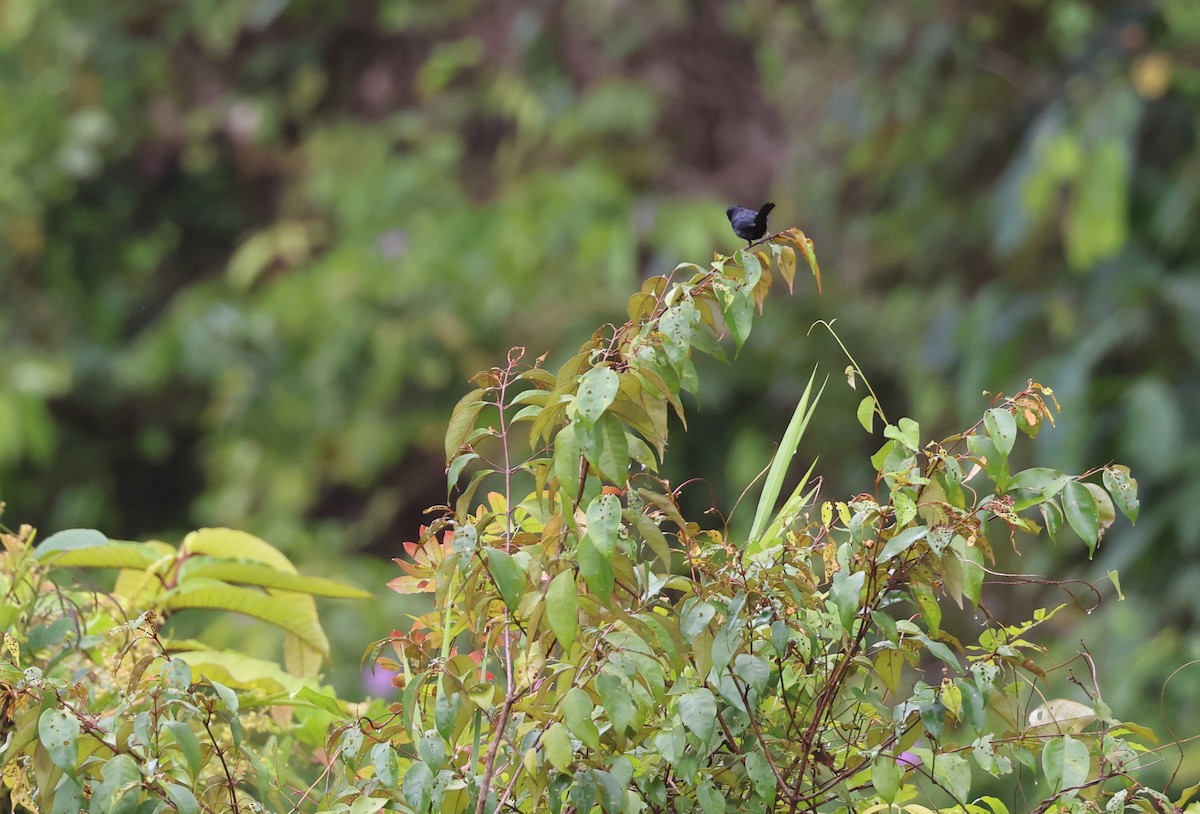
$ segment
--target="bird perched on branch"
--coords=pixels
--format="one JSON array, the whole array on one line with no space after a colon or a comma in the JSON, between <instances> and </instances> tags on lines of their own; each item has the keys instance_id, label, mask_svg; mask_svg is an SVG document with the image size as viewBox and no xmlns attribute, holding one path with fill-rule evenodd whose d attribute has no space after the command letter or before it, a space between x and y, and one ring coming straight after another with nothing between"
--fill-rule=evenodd
<instances>
[{"instance_id":1,"label":"bird perched on branch","mask_svg":"<svg viewBox=\"0 0 1200 814\"><path fill-rule=\"evenodd\" d=\"M767 202L757 211L736 205L730 206L727 210L727 216L736 235L741 238L747 240L748 246L765 235L767 230L767 218L769 213L776 205L772 202Z\"/></svg>"}]
</instances>

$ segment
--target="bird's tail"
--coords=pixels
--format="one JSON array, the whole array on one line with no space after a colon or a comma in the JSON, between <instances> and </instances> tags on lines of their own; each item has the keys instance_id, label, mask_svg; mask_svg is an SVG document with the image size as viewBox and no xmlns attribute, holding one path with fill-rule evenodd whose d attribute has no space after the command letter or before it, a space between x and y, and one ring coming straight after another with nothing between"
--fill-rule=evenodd
<instances>
[{"instance_id":1,"label":"bird's tail","mask_svg":"<svg viewBox=\"0 0 1200 814\"><path fill-rule=\"evenodd\" d=\"M767 202L758 210L755 222L757 227L761 230L765 231L767 222L767 217L770 212L776 205L772 202Z\"/></svg>"}]
</instances>

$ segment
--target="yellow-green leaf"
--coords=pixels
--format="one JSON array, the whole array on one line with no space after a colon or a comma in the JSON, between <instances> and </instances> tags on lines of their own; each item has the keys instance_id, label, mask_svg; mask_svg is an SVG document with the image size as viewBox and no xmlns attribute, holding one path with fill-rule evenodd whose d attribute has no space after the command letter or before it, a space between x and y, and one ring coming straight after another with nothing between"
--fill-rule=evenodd
<instances>
[{"instance_id":1,"label":"yellow-green leaf","mask_svg":"<svg viewBox=\"0 0 1200 814\"><path fill-rule=\"evenodd\" d=\"M578 631L578 594L573 571L567 569L556 576L547 588L546 601L546 613L550 627L564 652L569 651Z\"/></svg>"},{"instance_id":2,"label":"yellow-green leaf","mask_svg":"<svg viewBox=\"0 0 1200 814\"><path fill-rule=\"evenodd\" d=\"M277 570L261 563L241 562L206 557L189 559L181 569L180 581L185 582L190 579L202 577L217 579L230 583L267 587L326 597L368 599L373 597L373 593L322 577L302 576Z\"/></svg>"},{"instance_id":3,"label":"yellow-green leaf","mask_svg":"<svg viewBox=\"0 0 1200 814\"><path fill-rule=\"evenodd\" d=\"M233 586L214 580L197 580L193 583L182 585L167 594L164 601L164 608L174 611L192 608L223 610L245 614L277 626L292 633L325 655L329 652L328 640L314 615L298 614L296 604L278 596L272 596L250 589Z\"/></svg>"},{"instance_id":4,"label":"yellow-green leaf","mask_svg":"<svg viewBox=\"0 0 1200 814\"><path fill-rule=\"evenodd\" d=\"M296 569L289 559L278 549L257 537L241 531L225 528L204 528L187 534L181 546L181 551L188 554L206 554L216 557L237 560L248 560L265 563L279 571L296 574Z\"/></svg>"},{"instance_id":5,"label":"yellow-green leaf","mask_svg":"<svg viewBox=\"0 0 1200 814\"><path fill-rule=\"evenodd\" d=\"M549 763L561 772L568 772L573 758L573 753L570 735L567 727L555 721L546 731L542 739L542 745Z\"/></svg>"}]
</instances>

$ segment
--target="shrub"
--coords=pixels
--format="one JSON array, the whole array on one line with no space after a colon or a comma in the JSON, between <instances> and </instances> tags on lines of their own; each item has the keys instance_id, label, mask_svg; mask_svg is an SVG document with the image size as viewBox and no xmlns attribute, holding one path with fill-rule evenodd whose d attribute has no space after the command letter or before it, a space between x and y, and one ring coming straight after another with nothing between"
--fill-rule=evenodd
<instances>
[{"instance_id":1,"label":"shrub","mask_svg":"<svg viewBox=\"0 0 1200 814\"><path fill-rule=\"evenodd\" d=\"M313 677L325 647L310 595L351 595L330 581L301 576L270 545L228 530L201 530L181 545L111 543L95 532L73 532L31 549L31 532L5 535L4 778L14 803L59 812L261 811L586 812L931 811L1004 814L1017 804L1040 812L1184 806L1138 781L1136 771L1154 755L1153 734L1107 708L1095 683L1078 682L1081 700L1043 695L1048 670L1033 632L1060 608L1037 609L1028 620L1002 620L989 613L995 541L1075 534L1093 552L1119 512L1137 520L1137 482L1118 464L1073 476L1041 467L1011 473L1008 461L1020 434L1033 438L1058 410L1051 390L1034 382L1012 396L997 396L977 423L946 440L927 441L910 418L891 422L872 392L863 399L856 417L869 432L879 418L885 442L871 460L876 476L869 490L845 500L823 499L815 461L785 495L788 470L822 394L814 372L767 472L748 534L684 517L676 487L657 474L668 444L671 411L686 428L682 393L698 387L693 351L722 356L726 336L740 348L777 277L792 285L799 256L819 275L810 240L789 229L755 248L649 280L629 301L627 323L603 328L555 372L516 348L503 365L480 374L451 417L446 440L449 488L467 485L406 551L394 591L433 594L433 609L377 644L370 656L395 673L400 699L353 708L320 691ZM163 617L198 606L240 610L284 628L290 645L286 668L163 638ZM56 570L73 566L122 569L108 594L50 582ZM952 607L976 609L979 624L944 624Z\"/></svg>"},{"instance_id":2,"label":"shrub","mask_svg":"<svg viewBox=\"0 0 1200 814\"><path fill-rule=\"evenodd\" d=\"M322 768L317 755L330 722L346 717L347 709L319 687L314 674L330 647L318 622L313 596L362 597L371 595L324 578L301 576L281 552L251 535L224 529L203 529L188 535L178 548L161 542L135 543L111 541L95 530L74 530L56 534L34 549L32 528L24 527L17 533L0 534L5 549L0 564L4 634L0 670L5 784L11 804L33 811L70 812L250 811L254 800L283 811ZM234 650L217 650L195 640L170 640L166 621L200 608L240 612L285 630L284 666ZM119 569L114 588L105 592L83 583L75 568Z\"/></svg>"},{"instance_id":3,"label":"shrub","mask_svg":"<svg viewBox=\"0 0 1200 814\"><path fill-rule=\"evenodd\" d=\"M1071 530L1093 551L1120 510L1132 521L1138 513L1136 483L1120 465L1075 475L1039 468L1010 473L1009 458L1019 435L1035 437L1058 409L1050 389L1033 382L1012 397L997 396L978 423L951 438L929 442L908 417L891 423L872 393L862 400L857 417L868 431L879 417L886 441L871 460L877 476L869 491L845 500L822 500L811 466L778 507L786 472L820 396L812 378L766 477L748 536L686 518L678 502L681 489L658 477L672 411L686 428L681 392L697 389L693 351L723 356L721 338L743 344L776 275L791 285L798 251L818 273L810 241L791 229L756 248L649 280L629 301L627 324L602 328L557 372L515 350L504 365L480 374L451 417L446 447L450 485L468 478L455 503L409 549L396 590L433 592L436 608L390 642L384 662L401 673L404 690L391 721L369 733L397 747L404 767L399 799L412 810L622 812L877 811L899 806L1004 814L1018 800L976 795L976 775L1027 781L1044 811L1131 805L1156 811L1167 799L1133 777L1153 735L1107 709L1096 686L1080 686L1083 701L1040 697L1047 668L1031 632L1060 609L1038 609L1025 621L1000 620L987 613L994 540ZM942 624L947 605L978 608L983 623L964 641Z\"/></svg>"}]
</instances>

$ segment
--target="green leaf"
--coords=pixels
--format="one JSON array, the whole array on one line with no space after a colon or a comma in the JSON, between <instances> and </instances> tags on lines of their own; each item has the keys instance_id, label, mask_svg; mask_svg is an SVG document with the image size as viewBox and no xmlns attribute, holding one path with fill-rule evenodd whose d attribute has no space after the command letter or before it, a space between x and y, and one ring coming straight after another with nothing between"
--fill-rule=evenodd
<instances>
[{"instance_id":1,"label":"green leaf","mask_svg":"<svg viewBox=\"0 0 1200 814\"><path fill-rule=\"evenodd\" d=\"M165 792L169 800L173 803L178 814L196 814L200 809L199 802L191 790L181 785L167 782L164 787Z\"/></svg>"},{"instance_id":2,"label":"green leaf","mask_svg":"<svg viewBox=\"0 0 1200 814\"><path fill-rule=\"evenodd\" d=\"M180 567L180 581L185 582L194 578L213 578L225 582L273 588L319 596L340 598L369 599L375 596L370 592L321 577L303 576L281 571L260 563L239 562L205 557L192 557Z\"/></svg>"},{"instance_id":3,"label":"green leaf","mask_svg":"<svg viewBox=\"0 0 1200 814\"><path fill-rule=\"evenodd\" d=\"M620 384L618 375L611 367L604 365L591 368L581 377L575 400L576 410L583 426L590 428L616 399Z\"/></svg>"},{"instance_id":4,"label":"green leaf","mask_svg":"<svg viewBox=\"0 0 1200 814\"><path fill-rule=\"evenodd\" d=\"M480 399L486 392L482 389L475 389L463 396L453 408L445 436L445 456L447 461L451 460L462 447L468 435L474 430L476 421L483 408L488 405Z\"/></svg>"},{"instance_id":5,"label":"green leaf","mask_svg":"<svg viewBox=\"0 0 1200 814\"><path fill-rule=\"evenodd\" d=\"M660 755L672 766L678 769L687 752L687 744L686 735L682 727L672 725L670 729L661 730L654 737L654 749Z\"/></svg>"},{"instance_id":6,"label":"green leaf","mask_svg":"<svg viewBox=\"0 0 1200 814\"><path fill-rule=\"evenodd\" d=\"M77 814L88 809L83 796L83 787L76 781L64 773L57 787L53 791L51 808L48 814Z\"/></svg>"},{"instance_id":7,"label":"green leaf","mask_svg":"<svg viewBox=\"0 0 1200 814\"><path fill-rule=\"evenodd\" d=\"M648 545L650 549L660 560L664 569L669 571L672 563L671 548L665 536L655 521L647 515L639 513L636 518L636 528Z\"/></svg>"},{"instance_id":8,"label":"green leaf","mask_svg":"<svg viewBox=\"0 0 1200 814\"><path fill-rule=\"evenodd\" d=\"M748 537L749 540L757 540L767 525L782 488L791 461L795 455L802 437L814 413L825 386L824 382L815 397L811 397L812 389L818 369L814 368L781 440L780 445L772 459L757 506Z\"/></svg>"},{"instance_id":9,"label":"green leaf","mask_svg":"<svg viewBox=\"0 0 1200 814\"><path fill-rule=\"evenodd\" d=\"M740 652L734 659L734 672L747 684L761 696L766 690L771 671L770 664L761 657Z\"/></svg>"},{"instance_id":10,"label":"green leaf","mask_svg":"<svg viewBox=\"0 0 1200 814\"><path fill-rule=\"evenodd\" d=\"M170 720L163 720L160 726L161 730L169 733L177 745L187 765L189 774L193 779L197 777L202 767L202 754L199 739L188 724L182 721Z\"/></svg>"},{"instance_id":11,"label":"green leaf","mask_svg":"<svg viewBox=\"0 0 1200 814\"><path fill-rule=\"evenodd\" d=\"M924 526L914 526L902 531L888 540L879 554L879 562L883 563L893 558L927 536L930 530Z\"/></svg>"},{"instance_id":12,"label":"green leaf","mask_svg":"<svg viewBox=\"0 0 1200 814\"><path fill-rule=\"evenodd\" d=\"M962 592L975 606L979 605L984 577L984 567L983 556L977 547L964 545L953 550L960 562L962 570Z\"/></svg>"},{"instance_id":13,"label":"green leaf","mask_svg":"<svg viewBox=\"0 0 1200 814\"><path fill-rule=\"evenodd\" d=\"M34 556L38 559L44 561L53 554L62 555L62 553L103 546L108 542L108 538L99 531L92 529L68 529L53 534L36 547Z\"/></svg>"},{"instance_id":14,"label":"green leaf","mask_svg":"<svg viewBox=\"0 0 1200 814\"><path fill-rule=\"evenodd\" d=\"M178 656L171 659L163 671L162 677L167 686L179 690L187 690L192 682L192 673L189 664Z\"/></svg>"},{"instance_id":15,"label":"green leaf","mask_svg":"<svg viewBox=\"0 0 1200 814\"><path fill-rule=\"evenodd\" d=\"M417 740L417 750L420 757L436 774L442 768L446 757L446 745L439 733L434 730L430 730Z\"/></svg>"},{"instance_id":16,"label":"green leaf","mask_svg":"<svg viewBox=\"0 0 1200 814\"><path fill-rule=\"evenodd\" d=\"M997 450L1006 456L1010 454L1013 448L1017 431L1015 419L1007 409L999 408L988 409L984 416L984 424L987 432Z\"/></svg>"},{"instance_id":17,"label":"green leaf","mask_svg":"<svg viewBox=\"0 0 1200 814\"><path fill-rule=\"evenodd\" d=\"M1056 540L1057 534L1061 528L1064 521L1062 509L1060 507L1058 501L1051 499L1043 503L1039 506L1039 510L1042 517L1045 528L1051 540Z\"/></svg>"},{"instance_id":18,"label":"green leaf","mask_svg":"<svg viewBox=\"0 0 1200 814\"><path fill-rule=\"evenodd\" d=\"M346 716L346 711L342 709L335 698L306 686L292 694L292 699L305 701L317 708L323 709L335 716L340 718Z\"/></svg>"},{"instance_id":19,"label":"green leaf","mask_svg":"<svg viewBox=\"0 0 1200 814\"><path fill-rule=\"evenodd\" d=\"M898 792L901 772L895 757L890 754L880 753L874 760L872 765L871 780L872 784L882 800L889 804L893 802Z\"/></svg>"},{"instance_id":20,"label":"green leaf","mask_svg":"<svg viewBox=\"0 0 1200 814\"><path fill-rule=\"evenodd\" d=\"M745 248L738 250L737 255L739 264L741 265L745 273L746 279L746 285L752 288L756 285L761 278L763 272L761 262L753 249Z\"/></svg>"},{"instance_id":21,"label":"green leaf","mask_svg":"<svg viewBox=\"0 0 1200 814\"><path fill-rule=\"evenodd\" d=\"M777 788L777 779L766 757L761 752L754 750L745 755L745 764L747 775L750 779L758 796L768 801L773 801L775 797Z\"/></svg>"},{"instance_id":22,"label":"green leaf","mask_svg":"<svg viewBox=\"0 0 1200 814\"><path fill-rule=\"evenodd\" d=\"M1071 481L1064 487L1062 499L1064 514L1069 525L1088 546L1090 555L1094 555L1098 543L1100 526L1099 509L1093 496L1083 483Z\"/></svg>"},{"instance_id":23,"label":"green leaf","mask_svg":"<svg viewBox=\"0 0 1200 814\"><path fill-rule=\"evenodd\" d=\"M685 638L692 639L707 628L709 624L716 614L716 608L710 604L701 600L692 598L686 601L680 624L680 630Z\"/></svg>"},{"instance_id":24,"label":"green leaf","mask_svg":"<svg viewBox=\"0 0 1200 814\"><path fill-rule=\"evenodd\" d=\"M1087 746L1081 741L1075 740L1069 734L1047 742L1042 752L1042 767L1048 784L1054 793L1067 788L1078 786L1087 780L1090 762Z\"/></svg>"},{"instance_id":25,"label":"green leaf","mask_svg":"<svg viewBox=\"0 0 1200 814\"><path fill-rule=\"evenodd\" d=\"M899 689L902 670L904 665L904 657L898 649L885 648L880 649L874 660L873 667L888 689L894 693ZM875 611L872 618L877 618L884 615Z\"/></svg>"},{"instance_id":26,"label":"green leaf","mask_svg":"<svg viewBox=\"0 0 1200 814\"><path fill-rule=\"evenodd\" d=\"M388 802L388 798L382 797L373 797L359 796L351 803L348 814L374 814L384 808Z\"/></svg>"},{"instance_id":27,"label":"green leaf","mask_svg":"<svg viewBox=\"0 0 1200 814\"><path fill-rule=\"evenodd\" d=\"M499 548L489 547L484 550L488 561L488 569L496 583L505 605L511 610L515 610L518 606L526 584L526 574L514 558Z\"/></svg>"},{"instance_id":28,"label":"green leaf","mask_svg":"<svg viewBox=\"0 0 1200 814\"><path fill-rule=\"evenodd\" d=\"M624 791L621 784L612 773L598 769L593 769L591 773L596 780L601 792L601 799L602 809L609 814L617 814L620 809L620 805L624 797Z\"/></svg>"},{"instance_id":29,"label":"green leaf","mask_svg":"<svg viewBox=\"0 0 1200 814\"><path fill-rule=\"evenodd\" d=\"M106 761L101 769L101 774L105 781L119 786L130 785L142 781L142 776L137 764L131 756L124 754L119 754Z\"/></svg>"},{"instance_id":30,"label":"green leaf","mask_svg":"<svg viewBox=\"0 0 1200 814\"><path fill-rule=\"evenodd\" d=\"M562 710L565 723L573 735L589 748L594 750L599 748L599 731L592 718L594 704L587 692L578 687L572 687L562 701Z\"/></svg>"},{"instance_id":31,"label":"green leaf","mask_svg":"<svg viewBox=\"0 0 1200 814\"><path fill-rule=\"evenodd\" d=\"M36 549L36 556L43 561L52 563L59 566L130 569L141 570L147 569L162 558L162 554L151 546L139 543L107 541L100 545L83 546L66 550L46 551L46 543ZM56 534L51 539L61 536Z\"/></svg>"},{"instance_id":32,"label":"green leaf","mask_svg":"<svg viewBox=\"0 0 1200 814\"><path fill-rule=\"evenodd\" d=\"M298 692L304 685L300 679L284 672L276 662L243 655L234 651L190 650L186 653L188 663L196 674L229 686L247 690L251 689L270 694Z\"/></svg>"},{"instance_id":33,"label":"green leaf","mask_svg":"<svg viewBox=\"0 0 1200 814\"><path fill-rule=\"evenodd\" d=\"M183 554L205 554L229 560L251 560L264 563L281 572L297 573L296 568L286 556L273 546L259 538L245 532L224 528L203 528L188 534L179 548Z\"/></svg>"},{"instance_id":34,"label":"green leaf","mask_svg":"<svg viewBox=\"0 0 1200 814\"><path fill-rule=\"evenodd\" d=\"M928 650L931 655L940 660L948 666L953 668L957 671L961 672L961 667L955 654L947 645L942 642L934 640L924 633L919 633L911 636L911 638L921 643Z\"/></svg>"},{"instance_id":35,"label":"green leaf","mask_svg":"<svg viewBox=\"0 0 1200 814\"><path fill-rule=\"evenodd\" d=\"M938 755L933 763L933 774L945 787L957 801L964 803L970 801L971 775L970 764L966 758L958 754L948 754L944 753Z\"/></svg>"},{"instance_id":36,"label":"green leaf","mask_svg":"<svg viewBox=\"0 0 1200 814\"><path fill-rule=\"evenodd\" d=\"M421 762L415 762L409 767L402 781L401 792L406 803L416 811L423 812L429 808L435 777L430 768Z\"/></svg>"},{"instance_id":37,"label":"green leaf","mask_svg":"<svg viewBox=\"0 0 1200 814\"><path fill-rule=\"evenodd\" d=\"M75 716L64 710L50 707L42 713L38 721L38 736L52 762L66 773L73 776L78 756L78 739L81 729L80 723Z\"/></svg>"},{"instance_id":38,"label":"green leaf","mask_svg":"<svg viewBox=\"0 0 1200 814\"><path fill-rule=\"evenodd\" d=\"M726 801L724 795L720 793L708 778L704 777L696 787L696 797L703 814L726 814Z\"/></svg>"},{"instance_id":39,"label":"green leaf","mask_svg":"<svg viewBox=\"0 0 1200 814\"><path fill-rule=\"evenodd\" d=\"M582 771L576 774L576 782L570 787L569 798L576 812L592 812L596 799L596 785L590 771Z\"/></svg>"},{"instance_id":40,"label":"green leaf","mask_svg":"<svg viewBox=\"0 0 1200 814\"><path fill-rule=\"evenodd\" d=\"M585 536L579 543L576 550L576 558L580 574L590 589L603 604L610 601L615 583L615 575L611 561L593 544L589 536Z\"/></svg>"},{"instance_id":41,"label":"green leaf","mask_svg":"<svg viewBox=\"0 0 1200 814\"><path fill-rule=\"evenodd\" d=\"M360 726L354 725L343 730L339 739L339 748L338 753L342 761L349 765L354 765L364 742L364 734Z\"/></svg>"},{"instance_id":42,"label":"green leaf","mask_svg":"<svg viewBox=\"0 0 1200 814\"><path fill-rule=\"evenodd\" d=\"M749 286L742 285L730 288L718 289L718 293L721 303L721 309L727 326L735 342L735 346L739 351L752 330L754 308L752 290Z\"/></svg>"},{"instance_id":43,"label":"green leaf","mask_svg":"<svg viewBox=\"0 0 1200 814\"><path fill-rule=\"evenodd\" d=\"M603 707L616 733L622 736L630 735L630 729L635 722L636 712L632 699L632 690L628 680L609 670L605 670L596 678L596 688L600 694Z\"/></svg>"},{"instance_id":44,"label":"green leaf","mask_svg":"<svg viewBox=\"0 0 1200 814\"><path fill-rule=\"evenodd\" d=\"M1098 536L1101 540L1115 520L1116 514L1113 502L1108 492L1102 486L1092 483L1084 483L1085 488L1090 492L1097 507L1097 515L1099 531Z\"/></svg>"},{"instance_id":45,"label":"green leaf","mask_svg":"<svg viewBox=\"0 0 1200 814\"><path fill-rule=\"evenodd\" d=\"M1136 523L1140 508L1137 480L1131 477L1127 468L1122 466L1107 467L1103 472L1103 481L1110 494L1116 506L1132 523Z\"/></svg>"},{"instance_id":46,"label":"green leaf","mask_svg":"<svg viewBox=\"0 0 1200 814\"><path fill-rule=\"evenodd\" d=\"M546 613L549 624L564 653L569 652L578 632L578 593L574 573L568 568L556 576L547 588L546 599Z\"/></svg>"},{"instance_id":47,"label":"green leaf","mask_svg":"<svg viewBox=\"0 0 1200 814\"><path fill-rule=\"evenodd\" d=\"M678 709L681 720L685 727L698 737L703 744L708 744L715 730L716 724L716 701L711 691L705 688L699 688L679 697L678 702Z\"/></svg>"},{"instance_id":48,"label":"green leaf","mask_svg":"<svg viewBox=\"0 0 1200 814\"><path fill-rule=\"evenodd\" d=\"M563 492L572 500L578 497L581 484L581 450L578 437L583 428L577 429L575 424L569 424L560 430L554 438L553 470Z\"/></svg>"},{"instance_id":49,"label":"green leaf","mask_svg":"<svg viewBox=\"0 0 1200 814\"><path fill-rule=\"evenodd\" d=\"M1174 802L1174 807L1182 809L1200 790L1200 782L1184 789L1179 796Z\"/></svg>"},{"instance_id":50,"label":"green leaf","mask_svg":"<svg viewBox=\"0 0 1200 814\"><path fill-rule=\"evenodd\" d=\"M873 422L875 415L875 400L873 396L868 395L861 400L857 408L856 415L859 422L868 433L873 433Z\"/></svg>"},{"instance_id":51,"label":"green leaf","mask_svg":"<svg viewBox=\"0 0 1200 814\"><path fill-rule=\"evenodd\" d=\"M1024 492L1033 493L1029 496L1015 499L1013 507L1015 511L1020 511L1043 502L1056 495L1071 481L1070 477L1062 472L1044 467L1034 467L1017 473L1007 483L1007 493Z\"/></svg>"},{"instance_id":52,"label":"green leaf","mask_svg":"<svg viewBox=\"0 0 1200 814\"><path fill-rule=\"evenodd\" d=\"M842 627L849 632L852 628L853 620L859 609L859 598L867 573L860 571L850 574L843 568L834 575L831 587L831 596L838 608L839 617Z\"/></svg>"},{"instance_id":53,"label":"green leaf","mask_svg":"<svg viewBox=\"0 0 1200 814\"><path fill-rule=\"evenodd\" d=\"M942 616L942 611L931 586L923 582L910 582L910 592L931 635L936 636L940 634L940 624Z\"/></svg>"},{"instance_id":54,"label":"green leaf","mask_svg":"<svg viewBox=\"0 0 1200 814\"><path fill-rule=\"evenodd\" d=\"M441 736L448 740L452 737L456 720L463 701L461 693L454 691L446 691L444 686L439 684L435 701L435 716L434 721L436 729Z\"/></svg>"},{"instance_id":55,"label":"green leaf","mask_svg":"<svg viewBox=\"0 0 1200 814\"><path fill-rule=\"evenodd\" d=\"M1107 575L1114 586L1118 597L1118 601L1124 601L1125 599L1120 584L1118 571L1114 569L1108 571Z\"/></svg>"},{"instance_id":56,"label":"green leaf","mask_svg":"<svg viewBox=\"0 0 1200 814\"><path fill-rule=\"evenodd\" d=\"M891 455L896 446L895 440L887 440L880 448L870 459L872 466L876 472L882 472L884 466L886 462Z\"/></svg>"},{"instance_id":57,"label":"green leaf","mask_svg":"<svg viewBox=\"0 0 1200 814\"><path fill-rule=\"evenodd\" d=\"M553 767L562 772L568 772L573 760L573 750L568 728L561 723L555 722L545 732L542 739L542 745L547 759Z\"/></svg>"},{"instance_id":58,"label":"green leaf","mask_svg":"<svg viewBox=\"0 0 1200 814\"><path fill-rule=\"evenodd\" d=\"M916 504L906 489L896 489L892 495L891 502L894 515L896 528L904 528L917 516Z\"/></svg>"},{"instance_id":59,"label":"green leaf","mask_svg":"<svg viewBox=\"0 0 1200 814\"><path fill-rule=\"evenodd\" d=\"M726 620L718 629L713 638L710 652L711 660L711 669L717 673L722 673L741 647L743 623L734 617Z\"/></svg>"},{"instance_id":60,"label":"green leaf","mask_svg":"<svg viewBox=\"0 0 1200 814\"><path fill-rule=\"evenodd\" d=\"M920 443L919 424L909 418L901 418L897 425L887 425L884 429L884 437L896 441L912 452L919 451Z\"/></svg>"},{"instance_id":61,"label":"green leaf","mask_svg":"<svg viewBox=\"0 0 1200 814\"><path fill-rule=\"evenodd\" d=\"M692 326L685 316L681 306L674 306L663 313L659 320L659 330L663 338L663 348L672 365L677 369L681 367L687 358L691 344L692 336Z\"/></svg>"},{"instance_id":62,"label":"green leaf","mask_svg":"<svg viewBox=\"0 0 1200 814\"><path fill-rule=\"evenodd\" d=\"M621 525L621 504L619 498L611 494L602 494L593 500L587 508L586 514L588 526L587 535L599 551L609 560L615 552L618 535Z\"/></svg>"},{"instance_id":63,"label":"green leaf","mask_svg":"<svg viewBox=\"0 0 1200 814\"><path fill-rule=\"evenodd\" d=\"M971 434L967 436L968 451L982 463L988 478L994 482L999 491L1006 491L1011 478L1009 472L1008 457L996 448L991 438L985 435Z\"/></svg>"},{"instance_id":64,"label":"green leaf","mask_svg":"<svg viewBox=\"0 0 1200 814\"><path fill-rule=\"evenodd\" d=\"M615 414L609 413L602 416L598 422L588 430L582 427L577 432L582 452L603 478L614 484L623 485L627 482L630 456L628 439L622 422Z\"/></svg>"},{"instance_id":65,"label":"green leaf","mask_svg":"<svg viewBox=\"0 0 1200 814\"><path fill-rule=\"evenodd\" d=\"M479 453L464 453L455 456L447 468L447 491L454 490L465 467L473 461L481 459Z\"/></svg>"},{"instance_id":66,"label":"green leaf","mask_svg":"<svg viewBox=\"0 0 1200 814\"><path fill-rule=\"evenodd\" d=\"M290 632L326 656L329 652L329 643L316 617L315 611L310 614L297 612L297 605L278 595L268 595L255 590L227 585L216 580L202 580L198 579L173 589L164 595L164 608L173 611L195 608L215 609L241 613L260 619Z\"/></svg>"},{"instance_id":67,"label":"green leaf","mask_svg":"<svg viewBox=\"0 0 1200 814\"><path fill-rule=\"evenodd\" d=\"M212 686L218 697L231 717L236 718L239 710L239 700L236 692L227 686L211 679L205 676L204 680L211 686Z\"/></svg>"}]
</instances>

